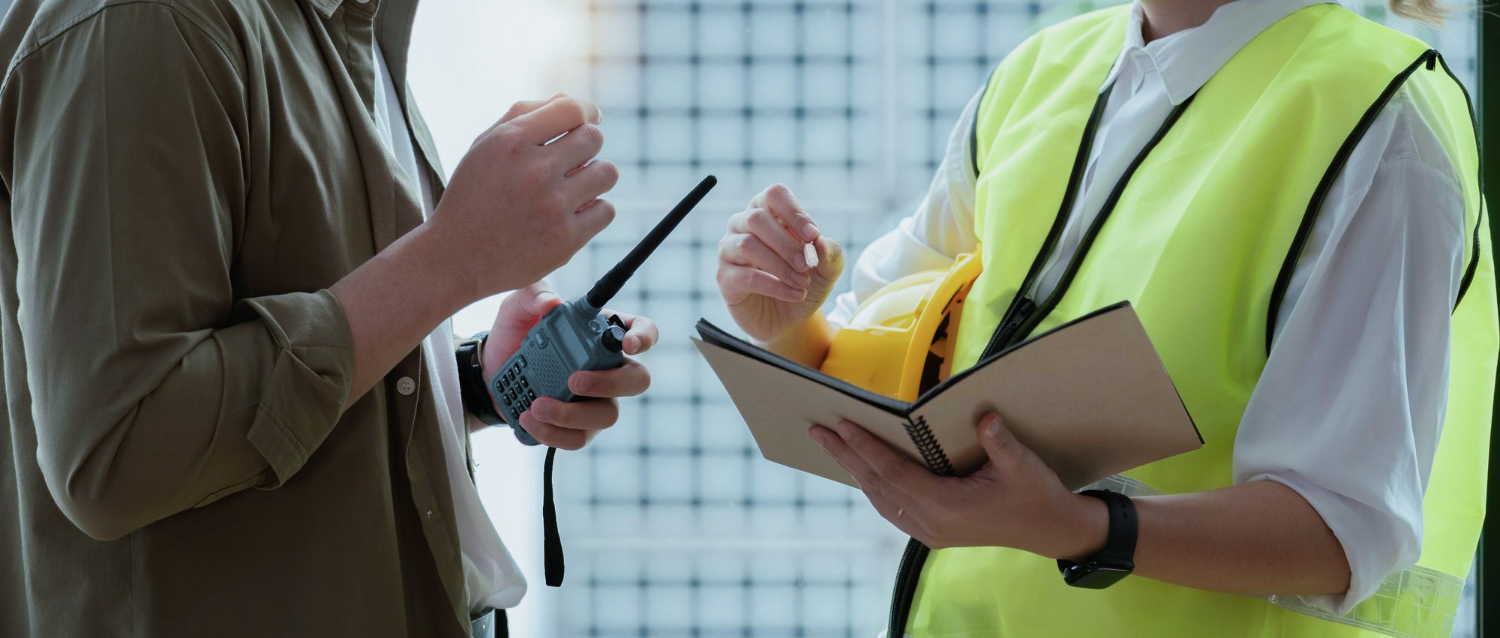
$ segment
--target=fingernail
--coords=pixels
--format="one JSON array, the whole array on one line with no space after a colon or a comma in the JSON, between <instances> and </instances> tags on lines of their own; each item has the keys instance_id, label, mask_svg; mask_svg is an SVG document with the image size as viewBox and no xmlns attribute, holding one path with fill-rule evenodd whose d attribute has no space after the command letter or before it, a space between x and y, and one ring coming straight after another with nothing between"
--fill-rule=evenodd
<instances>
[{"instance_id":1,"label":"fingernail","mask_svg":"<svg viewBox=\"0 0 1500 638\"><path fill-rule=\"evenodd\" d=\"M810 242L816 239L819 234L818 228L813 223L808 223L802 228L801 232L804 240Z\"/></svg>"},{"instance_id":2,"label":"fingernail","mask_svg":"<svg viewBox=\"0 0 1500 638\"><path fill-rule=\"evenodd\" d=\"M794 268L798 273L802 273L806 271L808 267L805 257L801 254L796 254L792 259L792 264Z\"/></svg>"},{"instance_id":3,"label":"fingernail","mask_svg":"<svg viewBox=\"0 0 1500 638\"><path fill-rule=\"evenodd\" d=\"M997 418L992 417L989 422L989 423L985 428L985 435L993 439L1000 437L1000 425Z\"/></svg>"},{"instance_id":4,"label":"fingernail","mask_svg":"<svg viewBox=\"0 0 1500 638\"><path fill-rule=\"evenodd\" d=\"M554 300L560 300L560 297L555 293L548 291L543 291L536 296L536 300L543 303L549 303Z\"/></svg>"},{"instance_id":5,"label":"fingernail","mask_svg":"<svg viewBox=\"0 0 1500 638\"><path fill-rule=\"evenodd\" d=\"M812 440L816 442L821 446L826 446L825 439L826 435L816 427L808 429L808 435Z\"/></svg>"}]
</instances>

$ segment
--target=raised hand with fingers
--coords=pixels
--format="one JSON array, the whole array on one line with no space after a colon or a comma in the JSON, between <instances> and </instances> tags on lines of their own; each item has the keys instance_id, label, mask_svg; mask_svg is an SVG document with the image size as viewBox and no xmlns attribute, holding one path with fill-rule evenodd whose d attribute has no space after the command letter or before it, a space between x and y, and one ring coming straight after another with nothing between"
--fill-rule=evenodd
<instances>
[{"instance_id":1,"label":"raised hand with fingers","mask_svg":"<svg viewBox=\"0 0 1500 638\"><path fill-rule=\"evenodd\" d=\"M750 336L763 342L774 341L815 315L827 297L843 268L842 250L835 241L821 233L816 223L785 186L775 185L755 196L747 209L731 217L726 235L720 241L717 279L721 293L734 320ZM806 257L805 246L812 244L817 258L811 265Z\"/></svg>"},{"instance_id":2,"label":"raised hand with fingers","mask_svg":"<svg viewBox=\"0 0 1500 638\"><path fill-rule=\"evenodd\" d=\"M593 103L560 94L546 100L519 103L475 140L458 167L429 223L452 250L470 260L462 276L470 279L475 299L528 285L568 262L575 253L614 219L613 205L600 198L615 185L619 173L612 163L596 158L603 146L600 111Z\"/></svg>"}]
</instances>

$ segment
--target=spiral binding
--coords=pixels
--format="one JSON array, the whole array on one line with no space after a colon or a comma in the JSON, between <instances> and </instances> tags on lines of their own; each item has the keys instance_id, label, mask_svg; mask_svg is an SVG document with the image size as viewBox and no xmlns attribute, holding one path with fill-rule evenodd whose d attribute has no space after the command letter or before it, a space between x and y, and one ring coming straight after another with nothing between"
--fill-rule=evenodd
<instances>
[{"instance_id":1,"label":"spiral binding","mask_svg":"<svg viewBox=\"0 0 1500 638\"><path fill-rule=\"evenodd\" d=\"M924 461L931 471L942 476L951 476L955 474L953 467L942 447L933 434L925 418L919 416L913 420L909 417L905 425L908 435L916 446Z\"/></svg>"}]
</instances>

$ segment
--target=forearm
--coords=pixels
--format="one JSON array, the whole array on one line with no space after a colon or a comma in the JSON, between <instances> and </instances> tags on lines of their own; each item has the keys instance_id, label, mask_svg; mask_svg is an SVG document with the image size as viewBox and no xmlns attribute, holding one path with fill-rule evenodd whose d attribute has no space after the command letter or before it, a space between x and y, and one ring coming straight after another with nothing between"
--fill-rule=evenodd
<instances>
[{"instance_id":1,"label":"forearm","mask_svg":"<svg viewBox=\"0 0 1500 638\"><path fill-rule=\"evenodd\" d=\"M776 340L761 345L770 351L814 369L820 368L830 349L836 329L820 312L814 312L810 317Z\"/></svg>"},{"instance_id":2,"label":"forearm","mask_svg":"<svg viewBox=\"0 0 1500 638\"><path fill-rule=\"evenodd\" d=\"M353 404L374 386L427 335L441 323L478 297L476 285L458 274L467 272L463 257L445 248L438 231L428 223L406 235L332 286L330 290L343 307L352 337L354 357L352 384L345 407Z\"/></svg>"},{"instance_id":3,"label":"forearm","mask_svg":"<svg viewBox=\"0 0 1500 638\"><path fill-rule=\"evenodd\" d=\"M1350 568L1340 543L1318 514L1297 492L1275 481L1255 481L1214 491L1135 498L1140 529L1135 556L1135 575L1197 589L1257 596L1277 594L1341 594L1349 588ZM1102 504L1089 510L1089 522L1080 527L1085 555L1103 545L1108 521Z\"/></svg>"}]
</instances>

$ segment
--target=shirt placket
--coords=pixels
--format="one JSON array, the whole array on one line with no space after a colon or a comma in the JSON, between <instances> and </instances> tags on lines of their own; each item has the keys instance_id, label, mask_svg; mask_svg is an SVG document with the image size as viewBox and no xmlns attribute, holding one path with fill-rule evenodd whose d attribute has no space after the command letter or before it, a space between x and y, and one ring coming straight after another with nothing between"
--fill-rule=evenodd
<instances>
[{"instance_id":1,"label":"shirt placket","mask_svg":"<svg viewBox=\"0 0 1500 638\"><path fill-rule=\"evenodd\" d=\"M375 59L376 18L383 0L346 0L325 17L329 38L326 44L343 64L346 74L335 79L355 136L370 203L373 249L377 253L389 247L396 239L422 222L421 204L408 189L401 186L395 173L398 169L387 151L375 121L375 105L382 89ZM407 354L386 377L385 383L392 423L405 447L402 454L414 504L459 626L467 629L467 601L456 527L452 525L452 499L442 500L437 495L450 493L443 470L444 453L432 418L436 406L424 406L434 398L425 389L434 381L423 374L424 359L420 345Z\"/></svg>"}]
</instances>

